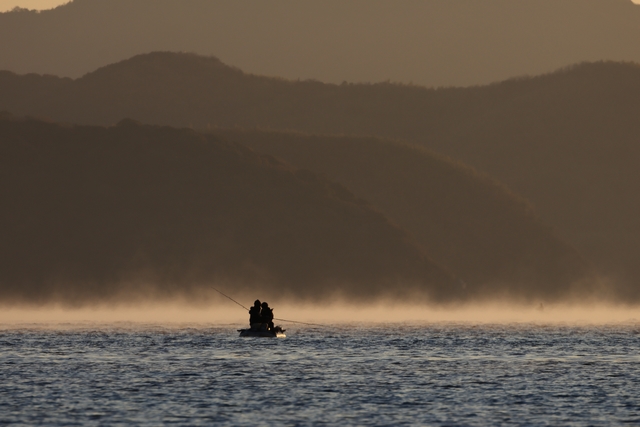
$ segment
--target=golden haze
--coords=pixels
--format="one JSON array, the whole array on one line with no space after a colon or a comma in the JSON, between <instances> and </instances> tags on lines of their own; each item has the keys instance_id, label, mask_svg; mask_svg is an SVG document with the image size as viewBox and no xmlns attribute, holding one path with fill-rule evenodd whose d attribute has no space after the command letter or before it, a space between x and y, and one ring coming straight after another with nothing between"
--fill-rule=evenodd
<instances>
[{"instance_id":1,"label":"golden haze","mask_svg":"<svg viewBox=\"0 0 640 427\"><path fill-rule=\"evenodd\" d=\"M69 2L66 0L0 0L0 12L4 12L9 11L16 7L24 8L32 10L42 10L51 9Z\"/></svg>"},{"instance_id":2,"label":"golden haze","mask_svg":"<svg viewBox=\"0 0 640 427\"><path fill-rule=\"evenodd\" d=\"M328 325L344 324L409 323L431 323L446 322L484 324L530 323L543 324L572 324L587 325L591 324L640 323L640 311L639 307L603 304L572 305L568 304L544 305L518 305L502 303L472 304L461 306L399 305L380 303L366 306L340 303L319 306L284 304L275 304L274 311L276 318ZM203 326L234 328L246 323L248 314L232 303L222 301L210 306L195 306L181 303L165 304L161 303L136 305L97 306L78 308L66 308L58 306L30 307L4 307L0 313L0 328L27 327L49 327L60 328L87 325L120 323L127 324L151 324L176 327L191 323ZM289 329L297 329L311 327L284 321L278 323Z\"/></svg>"}]
</instances>

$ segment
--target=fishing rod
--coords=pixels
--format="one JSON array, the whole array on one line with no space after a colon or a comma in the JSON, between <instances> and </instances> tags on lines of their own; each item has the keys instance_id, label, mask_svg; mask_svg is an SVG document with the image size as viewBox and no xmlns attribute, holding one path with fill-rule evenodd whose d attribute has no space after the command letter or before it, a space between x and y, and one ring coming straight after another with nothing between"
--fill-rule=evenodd
<instances>
[{"instance_id":1,"label":"fishing rod","mask_svg":"<svg viewBox=\"0 0 640 427\"><path fill-rule=\"evenodd\" d=\"M225 294L219 290L213 287L211 287L211 288L225 297L232 301L236 304L248 311L249 311L249 309L232 298Z\"/></svg>"},{"instance_id":2,"label":"fishing rod","mask_svg":"<svg viewBox=\"0 0 640 427\"><path fill-rule=\"evenodd\" d=\"M323 325L298 321L283 319L274 317L274 320L278 320L280 321L294 323L307 325L312 326L323 326ZM214 287L210 288L214 290L241 307L248 311L249 311L249 309L229 296Z\"/></svg>"}]
</instances>

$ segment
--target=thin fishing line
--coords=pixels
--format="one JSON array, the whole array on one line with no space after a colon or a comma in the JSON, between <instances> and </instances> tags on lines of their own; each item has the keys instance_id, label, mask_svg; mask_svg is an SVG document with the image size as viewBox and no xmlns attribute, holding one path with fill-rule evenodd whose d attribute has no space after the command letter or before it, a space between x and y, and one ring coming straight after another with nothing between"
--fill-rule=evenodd
<instances>
[{"instance_id":1,"label":"thin fishing line","mask_svg":"<svg viewBox=\"0 0 640 427\"><path fill-rule=\"evenodd\" d=\"M326 325L314 324L316 323L310 323L298 321L290 320L279 318L274 318L274 320L276 320L286 322L301 324L313 326L319 326L321 327Z\"/></svg>"}]
</instances>

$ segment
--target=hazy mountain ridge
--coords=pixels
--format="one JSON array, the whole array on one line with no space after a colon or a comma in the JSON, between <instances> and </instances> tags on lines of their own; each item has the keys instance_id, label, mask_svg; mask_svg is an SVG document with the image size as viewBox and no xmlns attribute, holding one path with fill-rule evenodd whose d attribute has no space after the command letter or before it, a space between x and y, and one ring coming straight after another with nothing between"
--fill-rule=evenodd
<instances>
[{"instance_id":1,"label":"hazy mountain ridge","mask_svg":"<svg viewBox=\"0 0 640 427\"><path fill-rule=\"evenodd\" d=\"M112 124L124 117L132 117L150 123L197 127L231 127L296 130L308 133L370 135L405 139L458 159L497 178L534 203L542 218L598 266L600 270L619 279L629 278L633 290L640 271L635 260L640 256L640 201L639 150L636 137L640 134L640 68L637 64L604 62L577 65L547 75L514 79L485 87L433 89L390 84L362 85L288 81L244 74L237 69L222 67L217 59L186 54L154 53L105 67L78 80L56 79L52 77L20 76L10 73L0 75L0 108L20 114L36 114L70 122Z\"/></svg>"},{"instance_id":2,"label":"hazy mountain ridge","mask_svg":"<svg viewBox=\"0 0 640 427\"><path fill-rule=\"evenodd\" d=\"M325 0L321 2L234 0L135 0L76 0L61 7L39 13L22 11L0 14L0 68L23 73L33 72L78 77L106 63L113 63L135 55L158 50L184 51L217 56L250 72L292 78L310 78L337 83L344 80L357 82L400 81L432 86L465 86L493 82L519 75L544 73L575 62L605 60L640 60L636 44L640 37L640 9L628 0L495 0L489 1L441 0L417 1Z\"/></svg>"},{"instance_id":3,"label":"hazy mountain ridge","mask_svg":"<svg viewBox=\"0 0 640 427\"><path fill-rule=\"evenodd\" d=\"M369 201L388 217L407 231L439 262L449 267L467 283L466 292L476 298L503 293L518 297L528 297L538 294L550 296L565 294L573 283L588 276L591 270L574 249L556 237L552 230L542 224L529 204L499 183L465 166L416 146L377 138L308 135L270 131L229 129L212 131L217 135L283 159L293 165L311 170L343 185Z\"/></svg>"},{"instance_id":4,"label":"hazy mountain ridge","mask_svg":"<svg viewBox=\"0 0 640 427\"><path fill-rule=\"evenodd\" d=\"M235 144L185 129L143 126L129 120L110 128L53 124L31 119L21 120L5 117L0 118L0 192L5 203L0 216L3 239L0 243L0 297L5 301L41 302L55 300L70 302L104 301L128 295L197 297L211 282L224 289L259 289L276 298L284 295L298 299L327 298L336 293L352 299L371 299L382 296L428 295L436 300L461 298L459 286L450 274L428 259L406 234L341 186Z\"/></svg>"}]
</instances>

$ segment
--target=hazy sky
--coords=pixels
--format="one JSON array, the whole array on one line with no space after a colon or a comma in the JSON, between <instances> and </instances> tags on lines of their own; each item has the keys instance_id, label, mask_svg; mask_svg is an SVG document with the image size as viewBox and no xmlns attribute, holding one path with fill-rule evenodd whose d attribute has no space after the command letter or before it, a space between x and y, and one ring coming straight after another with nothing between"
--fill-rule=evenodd
<instances>
[{"instance_id":1,"label":"hazy sky","mask_svg":"<svg viewBox=\"0 0 640 427\"><path fill-rule=\"evenodd\" d=\"M70 0L0 0L0 12L7 11L12 9L17 6L19 7L31 9L46 9L53 8L59 5L67 3ZM630 0L636 4L640 4L640 0Z\"/></svg>"},{"instance_id":2,"label":"hazy sky","mask_svg":"<svg viewBox=\"0 0 640 427\"><path fill-rule=\"evenodd\" d=\"M19 7L31 9L46 9L53 8L59 5L67 3L70 0L0 0L0 12L7 11L12 9L17 6ZM636 4L640 4L640 0L630 0Z\"/></svg>"},{"instance_id":3,"label":"hazy sky","mask_svg":"<svg viewBox=\"0 0 640 427\"><path fill-rule=\"evenodd\" d=\"M68 2L68 0L0 0L0 11L7 11L12 9L16 6L29 9L49 9Z\"/></svg>"}]
</instances>

